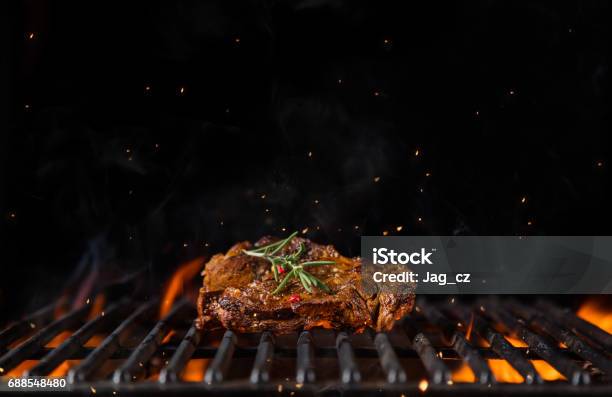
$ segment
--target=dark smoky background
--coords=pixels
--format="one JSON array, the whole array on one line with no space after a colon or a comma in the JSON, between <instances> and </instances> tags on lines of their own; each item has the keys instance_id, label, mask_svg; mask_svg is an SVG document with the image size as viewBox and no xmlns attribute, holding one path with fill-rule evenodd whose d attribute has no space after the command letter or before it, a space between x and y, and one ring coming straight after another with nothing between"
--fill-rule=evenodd
<instances>
[{"instance_id":1,"label":"dark smoky background","mask_svg":"<svg viewBox=\"0 0 612 397\"><path fill-rule=\"evenodd\" d=\"M607 1L498 1L428 2L315 0L303 1L221 1L27 1L2 3L1 67L0 198L2 236L0 307L4 317L37 306L59 293L73 274L97 271L100 279L144 268L155 287L183 260L224 250L235 241L256 239L263 234L286 235L295 230L322 242L333 243L345 254L358 255L360 235L400 234L555 235L610 234L610 15Z\"/></svg>"}]
</instances>

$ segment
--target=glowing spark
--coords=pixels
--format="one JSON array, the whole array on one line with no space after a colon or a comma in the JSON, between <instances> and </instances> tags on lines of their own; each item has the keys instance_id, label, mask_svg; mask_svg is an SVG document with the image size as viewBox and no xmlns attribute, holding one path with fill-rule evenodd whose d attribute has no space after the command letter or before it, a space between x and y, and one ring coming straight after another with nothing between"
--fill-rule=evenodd
<instances>
[{"instance_id":1,"label":"glowing spark","mask_svg":"<svg viewBox=\"0 0 612 397\"><path fill-rule=\"evenodd\" d=\"M374 94L375 98L376 97L380 96L380 92L379 91L375 91Z\"/></svg>"},{"instance_id":2,"label":"glowing spark","mask_svg":"<svg viewBox=\"0 0 612 397\"><path fill-rule=\"evenodd\" d=\"M428 386L428 381L424 379L420 381L418 385L419 390L424 393L427 390Z\"/></svg>"},{"instance_id":3,"label":"glowing spark","mask_svg":"<svg viewBox=\"0 0 612 397\"><path fill-rule=\"evenodd\" d=\"M86 303L86 304L90 304L90 298L87 298Z\"/></svg>"},{"instance_id":4,"label":"glowing spark","mask_svg":"<svg viewBox=\"0 0 612 397\"><path fill-rule=\"evenodd\" d=\"M397 232L401 232L403 228L403 226L401 225L399 226L397 226L396 229Z\"/></svg>"},{"instance_id":5,"label":"glowing spark","mask_svg":"<svg viewBox=\"0 0 612 397\"><path fill-rule=\"evenodd\" d=\"M301 230L302 234L304 234L308 233L309 229L307 226L306 229L305 227L302 231Z\"/></svg>"},{"instance_id":6,"label":"glowing spark","mask_svg":"<svg viewBox=\"0 0 612 397\"><path fill-rule=\"evenodd\" d=\"M420 216L418 219L418 222L422 222L422 218Z\"/></svg>"},{"instance_id":7,"label":"glowing spark","mask_svg":"<svg viewBox=\"0 0 612 397\"><path fill-rule=\"evenodd\" d=\"M265 199L266 198L266 194L262 194L260 197L262 198L260 199Z\"/></svg>"},{"instance_id":8,"label":"glowing spark","mask_svg":"<svg viewBox=\"0 0 612 397\"><path fill-rule=\"evenodd\" d=\"M236 37L234 40L236 44L239 44L241 40L239 37Z\"/></svg>"},{"instance_id":9,"label":"glowing spark","mask_svg":"<svg viewBox=\"0 0 612 397\"><path fill-rule=\"evenodd\" d=\"M185 92L185 87L180 87L179 90L179 94L183 95Z\"/></svg>"},{"instance_id":10,"label":"glowing spark","mask_svg":"<svg viewBox=\"0 0 612 397\"><path fill-rule=\"evenodd\" d=\"M145 91L147 91L147 92L151 90L151 87L147 85L146 87L145 85Z\"/></svg>"},{"instance_id":11,"label":"glowing spark","mask_svg":"<svg viewBox=\"0 0 612 397\"><path fill-rule=\"evenodd\" d=\"M30 105L29 104L25 104L24 107L26 109L30 109Z\"/></svg>"},{"instance_id":12,"label":"glowing spark","mask_svg":"<svg viewBox=\"0 0 612 397\"><path fill-rule=\"evenodd\" d=\"M415 153L416 154L414 155L418 157L420 152L419 149L416 149Z\"/></svg>"},{"instance_id":13,"label":"glowing spark","mask_svg":"<svg viewBox=\"0 0 612 397\"><path fill-rule=\"evenodd\" d=\"M357 225L355 225L354 228L355 230L359 230L359 226Z\"/></svg>"},{"instance_id":14,"label":"glowing spark","mask_svg":"<svg viewBox=\"0 0 612 397\"><path fill-rule=\"evenodd\" d=\"M603 166L603 162L602 161L598 161L597 164L598 167L602 167Z\"/></svg>"},{"instance_id":15,"label":"glowing spark","mask_svg":"<svg viewBox=\"0 0 612 397\"><path fill-rule=\"evenodd\" d=\"M377 177L374 177L374 182L377 183L379 182L381 178L379 176L375 176Z\"/></svg>"},{"instance_id":16,"label":"glowing spark","mask_svg":"<svg viewBox=\"0 0 612 397\"><path fill-rule=\"evenodd\" d=\"M338 79L337 82L338 84L342 84L343 80L342 79Z\"/></svg>"},{"instance_id":17,"label":"glowing spark","mask_svg":"<svg viewBox=\"0 0 612 397\"><path fill-rule=\"evenodd\" d=\"M526 198L524 195L521 199L521 203L525 203L526 202Z\"/></svg>"},{"instance_id":18,"label":"glowing spark","mask_svg":"<svg viewBox=\"0 0 612 397\"><path fill-rule=\"evenodd\" d=\"M314 204L319 204L319 200L317 198L315 201L314 199Z\"/></svg>"},{"instance_id":19,"label":"glowing spark","mask_svg":"<svg viewBox=\"0 0 612 397\"><path fill-rule=\"evenodd\" d=\"M425 175L426 177L430 177L431 175L431 173L430 172L426 172Z\"/></svg>"},{"instance_id":20,"label":"glowing spark","mask_svg":"<svg viewBox=\"0 0 612 397\"><path fill-rule=\"evenodd\" d=\"M35 33L34 32L30 32L28 35L28 39L33 40L35 36Z\"/></svg>"},{"instance_id":21,"label":"glowing spark","mask_svg":"<svg viewBox=\"0 0 612 397\"><path fill-rule=\"evenodd\" d=\"M310 151L309 150L308 155L309 158L312 157L312 151Z\"/></svg>"},{"instance_id":22,"label":"glowing spark","mask_svg":"<svg viewBox=\"0 0 612 397\"><path fill-rule=\"evenodd\" d=\"M383 230L383 236L387 236L389 233L389 232L385 230L384 232Z\"/></svg>"},{"instance_id":23,"label":"glowing spark","mask_svg":"<svg viewBox=\"0 0 612 397\"><path fill-rule=\"evenodd\" d=\"M188 243L186 241L184 244L183 242L183 247L188 247Z\"/></svg>"},{"instance_id":24,"label":"glowing spark","mask_svg":"<svg viewBox=\"0 0 612 397\"><path fill-rule=\"evenodd\" d=\"M527 225L530 226L533 224L531 220L527 222Z\"/></svg>"},{"instance_id":25,"label":"glowing spark","mask_svg":"<svg viewBox=\"0 0 612 397\"><path fill-rule=\"evenodd\" d=\"M90 386L90 389L93 394L96 394L96 389L92 386Z\"/></svg>"},{"instance_id":26,"label":"glowing spark","mask_svg":"<svg viewBox=\"0 0 612 397\"><path fill-rule=\"evenodd\" d=\"M9 216L11 219L15 219L16 217L16 213L12 212L9 214Z\"/></svg>"}]
</instances>

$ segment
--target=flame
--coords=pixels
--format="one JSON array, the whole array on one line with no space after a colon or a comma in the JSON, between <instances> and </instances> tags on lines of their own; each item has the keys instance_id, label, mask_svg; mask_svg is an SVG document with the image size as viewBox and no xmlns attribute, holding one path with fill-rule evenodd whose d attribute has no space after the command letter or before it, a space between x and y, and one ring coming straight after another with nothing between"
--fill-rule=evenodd
<instances>
[{"instance_id":1,"label":"flame","mask_svg":"<svg viewBox=\"0 0 612 397\"><path fill-rule=\"evenodd\" d=\"M522 383L524 380L522 376L506 361L501 359L487 359L488 364L492 371L497 381L505 383Z\"/></svg>"},{"instance_id":2,"label":"flame","mask_svg":"<svg viewBox=\"0 0 612 397\"><path fill-rule=\"evenodd\" d=\"M79 360L66 360L56 368L48 375L51 377L61 377L66 376L67 373L70 368L76 365L81 361Z\"/></svg>"},{"instance_id":3,"label":"flame","mask_svg":"<svg viewBox=\"0 0 612 397\"><path fill-rule=\"evenodd\" d=\"M167 285L160 309L160 317L165 316L170 310L177 296L182 294L183 292L184 283L192 279L198 272L202 266L203 258L199 257L188 262L180 266L178 270L173 275Z\"/></svg>"},{"instance_id":4,"label":"flame","mask_svg":"<svg viewBox=\"0 0 612 397\"><path fill-rule=\"evenodd\" d=\"M474 383L476 379L472 371L466 363L462 363L460 367L452 372L451 380L454 382Z\"/></svg>"},{"instance_id":5,"label":"flame","mask_svg":"<svg viewBox=\"0 0 612 397\"><path fill-rule=\"evenodd\" d=\"M204 373L209 364L210 359L191 359L187 364L183 372L182 377L183 381L190 382L199 382L203 381Z\"/></svg>"},{"instance_id":6,"label":"flame","mask_svg":"<svg viewBox=\"0 0 612 397\"><path fill-rule=\"evenodd\" d=\"M543 380L548 381L563 380L567 379L554 368L544 360L531 360L531 361L535 368L542 378Z\"/></svg>"},{"instance_id":7,"label":"flame","mask_svg":"<svg viewBox=\"0 0 612 397\"><path fill-rule=\"evenodd\" d=\"M106 302L106 299L104 294L100 294L98 295L97 295L91 307L87 320L90 321L94 319L103 313L103 309Z\"/></svg>"},{"instance_id":8,"label":"flame","mask_svg":"<svg viewBox=\"0 0 612 397\"><path fill-rule=\"evenodd\" d=\"M162 344L164 344L168 343L171 339L176 333L175 330L171 330L164 338L163 337Z\"/></svg>"},{"instance_id":9,"label":"flame","mask_svg":"<svg viewBox=\"0 0 612 397\"><path fill-rule=\"evenodd\" d=\"M470 319L466 333L466 338L469 342L470 340L473 328L474 318L474 314L472 311L470 318Z\"/></svg>"},{"instance_id":10,"label":"flame","mask_svg":"<svg viewBox=\"0 0 612 397\"><path fill-rule=\"evenodd\" d=\"M5 377L20 377L24 372L29 370L39 363L39 360L25 360L18 365L7 373ZM70 368L78 364L81 360L66 360L51 372L48 376L53 377L59 377L66 376Z\"/></svg>"},{"instance_id":11,"label":"flame","mask_svg":"<svg viewBox=\"0 0 612 397\"><path fill-rule=\"evenodd\" d=\"M523 341L523 340L513 336L504 335L505 338L512 346L517 347L528 347L527 343Z\"/></svg>"},{"instance_id":12,"label":"flame","mask_svg":"<svg viewBox=\"0 0 612 397\"><path fill-rule=\"evenodd\" d=\"M24 372L34 367L38 362L38 360L25 360L11 370L7 372L5 376L8 377L17 377L21 376Z\"/></svg>"},{"instance_id":13,"label":"flame","mask_svg":"<svg viewBox=\"0 0 612 397\"><path fill-rule=\"evenodd\" d=\"M607 332L612 334L612 311L604 306L604 301L597 299L590 299L581 306L577 313L578 317L597 326Z\"/></svg>"},{"instance_id":14,"label":"flame","mask_svg":"<svg viewBox=\"0 0 612 397\"><path fill-rule=\"evenodd\" d=\"M95 334L82 346L87 347L96 347L100 345L105 338L105 334Z\"/></svg>"},{"instance_id":15,"label":"flame","mask_svg":"<svg viewBox=\"0 0 612 397\"><path fill-rule=\"evenodd\" d=\"M68 331L63 331L58 334L50 341L44 346L50 348L55 348L59 346L61 343L72 335L72 332Z\"/></svg>"}]
</instances>

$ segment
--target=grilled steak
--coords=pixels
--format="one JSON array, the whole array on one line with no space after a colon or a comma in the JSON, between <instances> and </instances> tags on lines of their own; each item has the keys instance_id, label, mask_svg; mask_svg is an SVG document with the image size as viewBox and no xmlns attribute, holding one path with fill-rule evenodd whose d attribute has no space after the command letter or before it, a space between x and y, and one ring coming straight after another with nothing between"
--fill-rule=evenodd
<instances>
[{"instance_id":1,"label":"grilled steak","mask_svg":"<svg viewBox=\"0 0 612 397\"><path fill-rule=\"evenodd\" d=\"M390 329L396 321L410 312L414 303L414 284L400 294L377 291L367 293L362 285L361 258L348 258L341 256L332 245L320 245L299 237L295 237L281 250L281 254L289 254L296 251L300 245L304 243L305 250L301 261L334 261L334 264L309 268L309 272L325 283L332 290L331 295L314 287L312 294L307 292L299 281L292 279L284 290L274 296L271 292L279 285L274 279L269 261L244 254L243 250L253 249L253 245L248 242L237 243L225 254L217 254L206 264L203 272L204 282L199 294L197 327L202 330L222 327L244 333L270 331L279 334L320 326L324 327L349 329L358 332L368 327L381 331ZM276 240L266 237L256 243L255 248L266 245Z\"/></svg>"}]
</instances>

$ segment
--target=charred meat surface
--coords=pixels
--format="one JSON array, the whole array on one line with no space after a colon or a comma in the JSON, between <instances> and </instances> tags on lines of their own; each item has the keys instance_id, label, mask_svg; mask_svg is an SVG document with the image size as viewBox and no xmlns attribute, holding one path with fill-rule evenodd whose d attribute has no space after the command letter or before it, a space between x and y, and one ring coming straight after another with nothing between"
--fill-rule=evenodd
<instances>
[{"instance_id":1,"label":"charred meat surface","mask_svg":"<svg viewBox=\"0 0 612 397\"><path fill-rule=\"evenodd\" d=\"M314 287L312 293L307 292L298 280L291 280L281 293L272 294L278 285L271 271L271 265L267 260L247 255L242 251L266 245L276 240L265 236L254 245L248 242L242 242L235 245L225 254L217 254L206 264L203 273L204 281L199 293L197 327L202 330L220 327L246 333L269 331L280 334L318 327L350 329L358 333L368 327L380 331L392 329L394 322L411 312L414 302L414 285L401 294L378 291L367 293L362 285L361 258L348 258L339 254L333 246L316 244L307 239L295 237L282 249L281 254L289 254L298 249L302 243L305 248L302 261L333 261L334 264L309 268L309 272L327 285L331 294Z\"/></svg>"}]
</instances>

